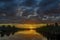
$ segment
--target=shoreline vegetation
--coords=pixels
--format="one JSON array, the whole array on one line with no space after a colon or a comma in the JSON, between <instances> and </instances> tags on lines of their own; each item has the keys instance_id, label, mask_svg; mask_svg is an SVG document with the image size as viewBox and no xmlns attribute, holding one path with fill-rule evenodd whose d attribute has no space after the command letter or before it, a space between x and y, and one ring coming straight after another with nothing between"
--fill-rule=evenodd
<instances>
[{"instance_id":1,"label":"shoreline vegetation","mask_svg":"<svg viewBox=\"0 0 60 40\"><path fill-rule=\"evenodd\" d=\"M60 25L57 23L53 23L55 24L48 24L45 26L39 27L34 29L33 27L32 30L36 30L37 33L41 34L49 40L58 40L60 35ZM30 30L29 28L17 28L17 27L13 25L14 26L9 25L5 26L6 25L2 25L2 27L0 27L0 33L2 38L5 34L6 35L9 36L10 34L14 35L14 33L19 31Z\"/></svg>"},{"instance_id":2,"label":"shoreline vegetation","mask_svg":"<svg viewBox=\"0 0 60 40\"><path fill-rule=\"evenodd\" d=\"M60 25L57 24L59 23L57 23L49 25L47 24L48 25L40 28L37 28L36 31L37 32L41 34L46 37L47 37L48 40L58 40L60 36Z\"/></svg>"}]
</instances>

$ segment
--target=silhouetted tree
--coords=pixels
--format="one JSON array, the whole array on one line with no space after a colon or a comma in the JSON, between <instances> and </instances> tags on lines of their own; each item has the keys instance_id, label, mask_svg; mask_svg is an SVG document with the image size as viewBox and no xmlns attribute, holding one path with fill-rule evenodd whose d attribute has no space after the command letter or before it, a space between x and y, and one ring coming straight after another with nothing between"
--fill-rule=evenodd
<instances>
[{"instance_id":1,"label":"silhouetted tree","mask_svg":"<svg viewBox=\"0 0 60 40\"><path fill-rule=\"evenodd\" d=\"M12 27L13 28L15 28L14 24Z\"/></svg>"},{"instance_id":2,"label":"silhouetted tree","mask_svg":"<svg viewBox=\"0 0 60 40\"><path fill-rule=\"evenodd\" d=\"M5 28L7 26L3 25L2 24L2 28Z\"/></svg>"},{"instance_id":3,"label":"silhouetted tree","mask_svg":"<svg viewBox=\"0 0 60 40\"><path fill-rule=\"evenodd\" d=\"M7 25L7 28L11 28L11 25Z\"/></svg>"},{"instance_id":4,"label":"silhouetted tree","mask_svg":"<svg viewBox=\"0 0 60 40\"><path fill-rule=\"evenodd\" d=\"M56 24L48 25L48 27L46 26L40 27L42 28L37 28L36 31L37 32L41 34L46 37L47 37L48 40L58 40L59 39L60 40L60 25L59 27L58 23L54 23Z\"/></svg>"},{"instance_id":5,"label":"silhouetted tree","mask_svg":"<svg viewBox=\"0 0 60 40\"><path fill-rule=\"evenodd\" d=\"M58 25L58 23L55 23L56 28Z\"/></svg>"}]
</instances>

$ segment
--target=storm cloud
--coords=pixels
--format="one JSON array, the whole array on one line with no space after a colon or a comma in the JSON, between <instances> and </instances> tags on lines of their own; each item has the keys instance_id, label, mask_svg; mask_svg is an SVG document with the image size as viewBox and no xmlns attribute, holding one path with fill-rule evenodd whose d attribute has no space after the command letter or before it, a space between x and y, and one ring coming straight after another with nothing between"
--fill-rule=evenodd
<instances>
[{"instance_id":1,"label":"storm cloud","mask_svg":"<svg viewBox=\"0 0 60 40\"><path fill-rule=\"evenodd\" d=\"M6 14L10 14L9 15L13 13L13 14L16 13L16 9L17 5L14 1L15 0L0 0L0 14L4 14L2 13Z\"/></svg>"},{"instance_id":2,"label":"storm cloud","mask_svg":"<svg viewBox=\"0 0 60 40\"><path fill-rule=\"evenodd\" d=\"M27 9L24 11L31 12L32 11L33 12L34 9L38 11L36 11L38 14L42 14L41 12L47 12L50 11L50 10L59 8L59 3L60 3L60 0L0 0L0 15L1 13L13 14L16 15L17 12L17 10L15 9L22 8L22 9ZM27 10L30 10L30 11L27 11ZM36 9L35 8L36 8ZM38 9L37 8L38 8Z\"/></svg>"}]
</instances>

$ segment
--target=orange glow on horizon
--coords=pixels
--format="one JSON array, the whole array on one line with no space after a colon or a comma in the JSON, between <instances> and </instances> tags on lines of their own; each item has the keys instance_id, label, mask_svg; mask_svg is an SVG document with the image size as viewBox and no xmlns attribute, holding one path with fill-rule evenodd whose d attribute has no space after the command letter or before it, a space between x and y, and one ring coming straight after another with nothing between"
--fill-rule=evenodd
<instances>
[{"instance_id":1,"label":"orange glow on horizon","mask_svg":"<svg viewBox=\"0 0 60 40\"><path fill-rule=\"evenodd\" d=\"M5 25L5 26L9 25L13 26L14 25L19 28L28 28L33 29L34 28L46 26L46 24L0 24L0 26Z\"/></svg>"},{"instance_id":2,"label":"orange glow on horizon","mask_svg":"<svg viewBox=\"0 0 60 40\"><path fill-rule=\"evenodd\" d=\"M46 24L16 24L17 27L22 28L31 28L29 29L40 27L46 26Z\"/></svg>"}]
</instances>

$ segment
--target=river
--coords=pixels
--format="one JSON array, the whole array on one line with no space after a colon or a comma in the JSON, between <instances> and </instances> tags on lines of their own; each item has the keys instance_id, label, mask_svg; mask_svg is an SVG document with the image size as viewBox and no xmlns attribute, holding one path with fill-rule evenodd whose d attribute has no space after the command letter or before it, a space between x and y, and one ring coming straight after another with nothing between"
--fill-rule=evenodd
<instances>
[{"instance_id":1,"label":"river","mask_svg":"<svg viewBox=\"0 0 60 40\"><path fill-rule=\"evenodd\" d=\"M38 33L34 30L28 30L24 31L20 31L15 33L13 36L11 33L9 37L5 35L4 37L0 37L0 40L46 40L48 39L42 36L42 35Z\"/></svg>"}]
</instances>

